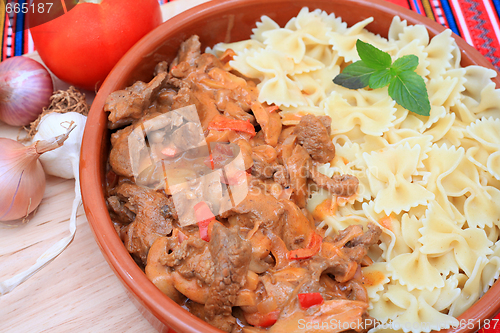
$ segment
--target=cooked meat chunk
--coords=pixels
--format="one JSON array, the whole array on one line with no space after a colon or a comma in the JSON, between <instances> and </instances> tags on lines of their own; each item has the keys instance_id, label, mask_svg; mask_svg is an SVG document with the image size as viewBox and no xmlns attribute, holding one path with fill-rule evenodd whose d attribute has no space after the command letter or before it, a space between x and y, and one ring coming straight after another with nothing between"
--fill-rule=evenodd
<instances>
[{"instance_id":1,"label":"cooked meat chunk","mask_svg":"<svg viewBox=\"0 0 500 333\"><path fill-rule=\"evenodd\" d=\"M104 111L109 112L108 118L110 122L107 126L111 129L116 129L132 123L135 120L139 119L144 116L144 112L156 97L159 91L161 90L165 83L167 78L167 73L163 72L157 75L152 81L147 84L139 81L123 90L116 91L109 95L104 106Z\"/></svg>"},{"instance_id":2,"label":"cooked meat chunk","mask_svg":"<svg viewBox=\"0 0 500 333\"><path fill-rule=\"evenodd\" d=\"M146 263L147 256L149 249L155 240L160 237L169 234L172 230L172 220L165 216L166 207L173 206L172 200L168 198L163 194L159 192L128 183L122 183L116 190L116 195L124 200L127 200L127 208L135 213L135 220L124 229L123 240L127 249L131 254L135 255L144 263Z\"/></svg>"},{"instance_id":3,"label":"cooked meat chunk","mask_svg":"<svg viewBox=\"0 0 500 333\"><path fill-rule=\"evenodd\" d=\"M277 153L275 149L271 146L267 145L259 145L261 146L254 147L252 153L253 164L252 171L252 175L258 178L266 179L268 178L272 178L274 173L279 169L277 161Z\"/></svg>"},{"instance_id":4,"label":"cooked meat chunk","mask_svg":"<svg viewBox=\"0 0 500 333\"><path fill-rule=\"evenodd\" d=\"M331 161L335 156L335 147L331 139L328 131L321 119L327 119L313 116L308 114L302 117L299 123L295 128L294 132L297 136L298 143L304 146L304 147L313 159L321 163L326 163Z\"/></svg>"},{"instance_id":5,"label":"cooked meat chunk","mask_svg":"<svg viewBox=\"0 0 500 333\"><path fill-rule=\"evenodd\" d=\"M200 48L201 46L198 35L194 35L181 43L178 54L172 63L172 66L176 66L180 63L185 62L192 66L193 66L195 61L200 55Z\"/></svg>"},{"instance_id":6,"label":"cooked meat chunk","mask_svg":"<svg viewBox=\"0 0 500 333\"><path fill-rule=\"evenodd\" d=\"M218 223L215 223L212 230L212 234L209 246L211 255L215 265L215 270L214 281L210 286L208 299L205 305L205 311L208 322L222 330L230 333L236 324L236 320L232 315L232 308L235 303L238 291L242 288L245 283L252 252L250 244L240 238L237 231L229 229Z\"/></svg>"},{"instance_id":7,"label":"cooked meat chunk","mask_svg":"<svg viewBox=\"0 0 500 333\"><path fill-rule=\"evenodd\" d=\"M311 178L318 186L327 190L331 193L338 196L348 197L354 195L356 192L359 184L359 180L354 176L346 174L342 175L334 175L332 179L324 175L317 170L316 166L313 165L309 170L309 174Z\"/></svg>"},{"instance_id":8,"label":"cooked meat chunk","mask_svg":"<svg viewBox=\"0 0 500 333\"><path fill-rule=\"evenodd\" d=\"M332 119L328 116L319 116L317 117L325 127L327 130L327 134L330 135L331 135L331 125Z\"/></svg>"},{"instance_id":9,"label":"cooked meat chunk","mask_svg":"<svg viewBox=\"0 0 500 333\"><path fill-rule=\"evenodd\" d=\"M120 130L119 130L111 135L111 140L112 148L110 152L110 156L109 161L111 167L116 174L128 177L133 177L133 172L130 160L129 147L128 142L128 138L133 129L132 125L125 128Z\"/></svg>"},{"instance_id":10,"label":"cooked meat chunk","mask_svg":"<svg viewBox=\"0 0 500 333\"><path fill-rule=\"evenodd\" d=\"M266 193L259 189L251 188L244 200L238 205L222 215L225 218L229 217L230 221L235 221L238 225L253 229L256 223L273 230L280 227L279 221L284 211L283 205L274 197Z\"/></svg>"},{"instance_id":11,"label":"cooked meat chunk","mask_svg":"<svg viewBox=\"0 0 500 333\"><path fill-rule=\"evenodd\" d=\"M277 145L279 136L281 132L282 126L281 119L278 112L270 112L265 109L263 105L257 102L254 102L251 107L257 122L259 123L264 133L265 140L267 144L274 147Z\"/></svg>"},{"instance_id":12,"label":"cooked meat chunk","mask_svg":"<svg viewBox=\"0 0 500 333\"><path fill-rule=\"evenodd\" d=\"M305 207L308 194L307 181L308 171L312 162L311 158L305 149L301 145L296 145L293 151L291 156L287 160L286 165L290 180L291 185L294 191L292 197L293 201L301 208Z\"/></svg>"},{"instance_id":13,"label":"cooked meat chunk","mask_svg":"<svg viewBox=\"0 0 500 333\"><path fill-rule=\"evenodd\" d=\"M176 242L175 246L171 246L172 250L164 253L164 255L160 258L160 262L164 265L174 269L180 274L187 279L195 278L202 283L209 285L214 281L214 266L208 246L207 242L197 237L192 236L179 243L176 238L172 242Z\"/></svg>"},{"instance_id":14,"label":"cooked meat chunk","mask_svg":"<svg viewBox=\"0 0 500 333\"><path fill-rule=\"evenodd\" d=\"M119 222L122 224L128 224L132 222L135 218L135 214L126 207L126 201L122 201L118 196L110 196L107 200L107 204L110 211L114 213L113 217L115 221Z\"/></svg>"},{"instance_id":15,"label":"cooked meat chunk","mask_svg":"<svg viewBox=\"0 0 500 333\"><path fill-rule=\"evenodd\" d=\"M283 240L288 250L294 250L307 247L309 241L312 233L314 232L315 227L311 222L302 212L296 204L289 200L282 200L281 203L285 208L282 217L282 221L284 226L283 231Z\"/></svg>"}]
</instances>

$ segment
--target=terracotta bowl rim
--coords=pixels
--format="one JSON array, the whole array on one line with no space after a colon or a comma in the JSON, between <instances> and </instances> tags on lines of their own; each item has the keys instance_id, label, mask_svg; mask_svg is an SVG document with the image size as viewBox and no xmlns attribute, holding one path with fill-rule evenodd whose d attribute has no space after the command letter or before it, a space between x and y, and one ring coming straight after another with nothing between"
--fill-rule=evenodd
<instances>
[{"instance_id":1,"label":"terracotta bowl rim","mask_svg":"<svg viewBox=\"0 0 500 333\"><path fill-rule=\"evenodd\" d=\"M181 28L190 22L206 15L217 13L221 9L235 9L250 2L257 6L263 3L275 3L300 2L291 0L220 0L205 3L188 10L172 18L148 34L129 50L113 69L101 87L93 103L89 114L82 144L80 168L81 186L84 207L88 221L97 243L110 266L125 286L137 299L145 307L156 317L173 329L179 332L198 332L217 333L221 332L188 312L167 297L151 283L129 255L113 227L107 210L103 194L100 170L102 159L98 155L104 143L103 138L107 126L100 119L106 96L116 89L115 82L120 82L120 78L130 74L130 68L138 65L142 56L159 46L163 36ZM349 3L372 7L376 11L384 11L408 21L408 24L424 24L432 37L445 30L443 26L414 12L384 0L336 0L340 3ZM479 320L494 317L500 309L500 285L497 281L488 292L459 318L468 318L474 322L474 329L478 329ZM452 34L461 50L463 59L467 58L471 63L496 70L486 58L459 36ZM439 332L472 332L462 326L457 329L442 330ZM500 80L497 75L495 82L500 88ZM302 0L304 6L307 6L307 0ZM318 2L328 2L328 0L318 0Z\"/></svg>"}]
</instances>

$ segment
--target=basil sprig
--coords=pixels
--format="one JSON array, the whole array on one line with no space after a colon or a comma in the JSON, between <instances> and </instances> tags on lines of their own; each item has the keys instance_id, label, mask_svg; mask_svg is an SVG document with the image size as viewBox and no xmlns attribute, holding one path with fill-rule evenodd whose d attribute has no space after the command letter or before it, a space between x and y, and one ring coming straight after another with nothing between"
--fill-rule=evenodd
<instances>
[{"instance_id":1,"label":"basil sprig","mask_svg":"<svg viewBox=\"0 0 500 333\"><path fill-rule=\"evenodd\" d=\"M333 82L349 89L360 89L368 86L372 89L377 89L389 85L388 92L391 97L396 103L412 112L424 116L429 116L431 108L424 80L415 71L418 65L418 57L414 55L407 55L397 59L393 62L389 54L368 43L366 43L358 39L356 45L357 52L361 60L348 65L342 72L334 78Z\"/></svg>"}]
</instances>

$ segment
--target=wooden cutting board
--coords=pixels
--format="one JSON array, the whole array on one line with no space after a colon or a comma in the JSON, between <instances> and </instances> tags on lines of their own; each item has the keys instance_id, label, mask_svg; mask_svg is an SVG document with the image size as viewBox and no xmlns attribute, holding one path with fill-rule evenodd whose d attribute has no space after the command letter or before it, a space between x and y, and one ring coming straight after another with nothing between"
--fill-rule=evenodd
<instances>
[{"instance_id":1,"label":"wooden cutting board","mask_svg":"<svg viewBox=\"0 0 500 333\"><path fill-rule=\"evenodd\" d=\"M74 240L64 252L45 268L12 292L0 297L0 332L6 333L67 332L145 332L156 332L154 328L140 313L129 298L124 288L103 257L93 237L82 207L80 207L77 220L77 232ZM74 197L74 181L49 176L44 198L36 213L27 224L16 227L8 227L0 223L0 281L7 279L31 266L41 254L53 244L69 234L68 228L72 202ZM208 0L180 0L162 5L164 21L185 10ZM0 123L0 137L16 138L22 131L17 128ZM68 86L59 80L56 84L56 89L64 89ZM92 100L93 94L87 92L88 101Z\"/></svg>"}]
</instances>

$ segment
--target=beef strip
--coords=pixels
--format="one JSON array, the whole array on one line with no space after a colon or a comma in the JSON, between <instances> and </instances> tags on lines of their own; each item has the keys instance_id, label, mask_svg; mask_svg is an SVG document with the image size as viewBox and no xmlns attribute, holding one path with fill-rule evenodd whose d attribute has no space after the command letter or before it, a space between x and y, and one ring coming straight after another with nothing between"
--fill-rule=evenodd
<instances>
[{"instance_id":1,"label":"beef strip","mask_svg":"<svg viewBox=\"0 0 500 333\"><path fill-rule=\"evenodd\" d=\"M173 207L173 203L171 199L159 192L128 183L121 183L116 190L116 195L122 199L128 201L128 208L136 214L134 221L125 227L123 238L124 243L128 251L139 258L145 265L149 249L155 240L160 237L168 235L172 230L172 220L165 212L169 211L165 207Z\"/></svg>"},{"instance_id":2,"label":"beef strip","mask_svg":"<svg viewBox=\"0 0 500 333\"><path fill-rule=\"evenodd\" d=\"M308 171L312 162L311 158L304 147L296 145L290 157L286 161L286 165L290 180L291 185L294 190L292 197L292 200L301 208L305 207L308 194L307 181Z\"/></svg>"},{"instance_id":3,"label":"beef strip","mask_svg":"<svg viewBox=\"0 0 500 333\"><path fill-rule=\"evenodd\" d=\"M253 147L252 152L253 165L252 170L252 175L258 178L266 179L272 178L274 174L279 168L277 161L277 152L272 146L268 145L259 145L261 146Z\"/></svg>"},{"instance_id":4,"label":"beef strip","mask_svg":"<svg viewBox=\"0 0 500 333\"><path fill-rule=\"evenodd\" d=\"M301 248L306 248L309 242L311 235L314 231L315 227L311 222L293 202L289 200L281 200L280 202L284 207L284 213L282 216L283 230L283 234L282 238L286 245L288 250L295 250Z\"/></svg>"},{"instance_id":5,"label":"beef strip","mask_svg":"<svg viewBox=\"0 0 500 333\"><path fill-rule=\"evenodd\" d=\"M331 193L338 196L348 197L354 195L356 192L359 184L359 180L354 176L346 174L342 175L335 175L331 178L323 174L318 171L316 166L312 165L309 169L309 173L310 177L318 186L327 190Z\"/></svg>"},{"instance_id":6,"label":"beef strip","mask_svg":"<svg viewBox=\"0 0 500 333\"><path fill-rule=\"evenodd\" d=\"M274 147L277 145L279 136L281 132L282 127L281 118L278 112L270 112L264 108L262 104L255 101L251 106L253 112L257 122L259 123L264 133L265 140L267 144Z\"/></svg>"},{"instance_id":7,"label":"beef strip","mask_svg":"<svg viewBox=\"0 0 500 333\"><path fill-rule=\"evenodd\" d=\"M152 102L157 96L158 92L164 87L168 74L162 71L147 84L143 82L139 81L133 84L131 87L111 93L107 98L104 107L104 111L109 113L108 117L109 121L108 127L111 129L116 129L132 123L135 120L139 119L144 116L145 111Z\"/></svg>"},{"instance_id":8,"label":"beef strip","mask_svg":"<svg viewBox=\"0 0 500 333\"><path fill-rule=\"evenodd\" d=\"M230 333L236 324L236 320L232 315L232 307L236 300L237 293L245 283L251 257L252 250L250 244L240 238L236 230L229 229L217 222L213 226L209 247L215 266L214 280L210 287L208 299L205 305L205 313L207 321L216 327Z\"/></svg>"},{"instance_id":9,"label":"beef strip","mask_svg":"<svg viewBox=\"0 0 500 333\"><path fill-rule=\"evenodd\" d=\"M255 225L255 223L260 223L262 227L268 228L271 230L275 230L279 233L281 233L281 227L280 220L281 216L284 212L284 207L274 196L267 194L259 188L251 188L244 200L235 207L220 216L224 218L230 218L230 222L234 221L237 225L252 229Z\"/></svg>"},{"instance_id":10,"label":"beef strip","mask_svg":"<svg viewBox=\"0 0 500 333\"><path fill-rule=\"evenodd\" d=\"M196 59L200 57L200 52L201 44L197 35L194 35L189 38L180 44L179 51L175 59L173 60L171 68L183 62L185 62L192 66L193 66Z\"/></svg>"},{"instance_id":11,"label":"beef strip","mask_svg":"<svg viewBox=\"0 0 500 333\"><path fill-rule=\"evenodd\" d=\"M299 123L295 128L294 132L297 136L298 143L304 147L313 159L321 163L326 163L331 161L335 156L335 147L331 139L328 131L321 119L327 119L313 116L308 114L302 117Z\"/></svg>"},{"instance_id":12,"label":"beef strip","mask_svg":"<svg viewBox=\"0 0 500 333\"><path fill-rule=\"evenodd\" d=\"M330 244L336 249L341 248L344 255L342 256L334 255L330 257L324 257L316 261L321 267L317 268L322 272L332 274L338 282L344 283L351 279L363 259L367 254L370 246L378 242L381 233L381 229L373 223L369 223L367 232L363 232L363 227L359 225L352 225L341 231L333 238L325 238L324 241L326 248ZM328 253L326 250L324 253Z\"/></svg>"},{"instance_id":13,"label":"beef strip","mask_svg":"<svg viewBox=\"0 0 500 333\"><path fill-rule=\"evenodd\" d=\"M132 222L135 218L135 214L129 209L125 206L125 202L117 196L111 196L107 198L107 202L108 210L113 213L112 220L121 224L128 224Z\"/></svg>"},{"instance_id":14,"label":"beef strip","mask_svg":"<svg viewBox=\"0 0 500 333\"><path fill-rule=\"evenodd\" d=\"M195 278L203 284L209 285L213 282L215 269L207 242L195 236L190 236L179 244L177 239L173 240L176 244L169 248L173 248L170 253L166 252L164 254L160 259L161 264L170 267L187 279Z\"/></svg>"}]
</instances>

